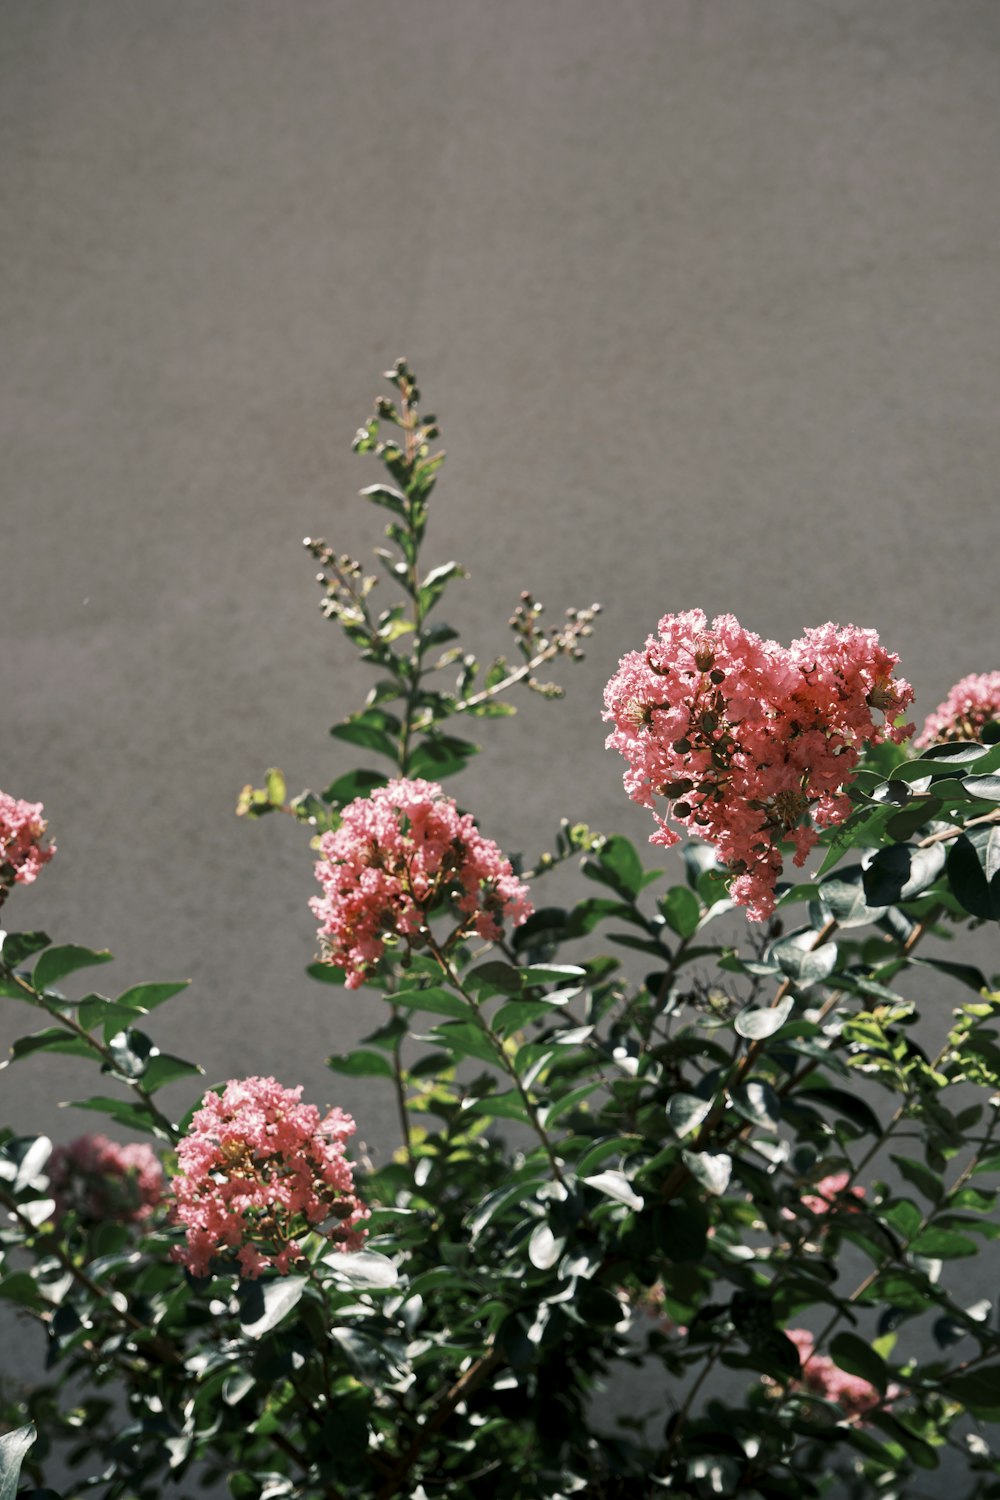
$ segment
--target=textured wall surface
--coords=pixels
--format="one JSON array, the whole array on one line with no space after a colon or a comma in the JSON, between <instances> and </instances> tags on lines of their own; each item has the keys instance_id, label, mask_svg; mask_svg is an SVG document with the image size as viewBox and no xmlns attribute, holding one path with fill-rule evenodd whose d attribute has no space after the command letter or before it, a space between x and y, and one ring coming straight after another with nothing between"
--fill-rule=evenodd
<instances>
[{"instance_id":1,"label":"textured wall surface","mask_svg":"<svg viewBox=\"0 0 1000 1500\"><path fill-rule=\"evenodd\" d=\"M61 850L33 892L19 892L5 916L118 954L101 985L190 974L195 985L170 1011L171 1044L204 1062L209 1078L264 1071L353 1110L375 1149L392 1142L390 1101L322 1066L378 1019L379 999L328 991L302 973L314 950L311 859L302 831L280 818L252 827L232 816L239 786L277 763L295 787L324 784L351 760L325 729L358 703L365 679L318 610L302 535L319 534L356 553L377 540L378 516L354 496L376 471L349 451L387 362L407 354L442 421L448 455L428 551L470 565L446 612L484 655L503 649L510 604L527 585L554 611L600 598L606 610L588 662L569 671L564 705L528 700L454 790L509 847L538 850L563 813L646 837L647 821L623 803L619 768L603 750L599 693L616 662L670 609L731 610L757 631L785 639L829 618L877 626L930 710L958 675L998 667L1000 244L1000 8L990 0L614 0L210 0L6 0L0 12L2 529L0 533L0 786L45 803ZM5 1072L3 1118L65 1135L86 1125L53 1109L94 1081L68 1058ZM4 1045L27 1015L0 1017Z\"/></svg>"}]
</instances>

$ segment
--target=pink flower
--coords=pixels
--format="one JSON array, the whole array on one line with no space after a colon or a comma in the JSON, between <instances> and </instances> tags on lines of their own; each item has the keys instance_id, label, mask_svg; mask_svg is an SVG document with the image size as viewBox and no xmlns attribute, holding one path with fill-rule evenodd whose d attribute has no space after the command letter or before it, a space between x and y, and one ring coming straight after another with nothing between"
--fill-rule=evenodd
<instances>
[{"instance_id":1,"label":"pink flower","mask_svg":"<svg viewBox=\"0 0 1000 1500\"><path fill-rule=\"evenodd\" d=\"M345 1155L345 1141L356 1131L353 1119L335 1107L323 1118L314 1106L300 1103L301 1086L286 1090L271 1077L229 1081L221 1096L208 1092L176 1154L181 1174L172 1180L176 1221L186 1226L186 1246L175 1250L175 1257L196 1275L208 1275L213 1257L235 1255L242 1275L251 1280L271 1265L284 1274L304 1255L298 1237L313 1230L343 1249L358 1250L366 1233L357 1227L370 1213L354 1193L353 1170Z\"/></svg>"},{"instance_id":2,"label":"pink flower","mask_svg":"<svg viewBox=\"0 0 1000 1500\"><path fill-rule=\"evenodd\" d=\"M802 1196L802 1205L811 1212L818 1215L837 1210L858 1212L857 1203L850 1200L862 1200L866 1194L864 1188L857 1185L848 1188L852 1175L846 1171L825 1176L815 1184L813 1192Z\"/></svg>"},{"instance_id":3,"label":"pink flower","mask_svg":"<svg viewBox=\"0 0 1000 1500\"><path fill-rule=\"evenodd\" d=\"M42 868L57 852L54 844L43 847L41 842L47 830L47 824L43 817L43 805L17 800L0 790L0 904L13 883L29 884L33 882Z\"/></svg>"},{"instance_id":4,"label":"pink flower","mask_svg":"<svg viewBox=\"0 0 1000 1500\"><path fill-rule=\"evenodd\" d=\"M979 739L985 726L1000 719L1000 670L984 674L969 674L951 688L946 698L928 718L914 744L921 749L937 743Z\"/></svg>"},{"instance_id":5,"label":"pink flower","mask_svg":"<svg viewBox=\"0 0 1000 1500\"><path fill-rule=\"evenodd\" d=\"M828 624L809 631L787 649L748 632L731 616L718 616L709 627L703 612L664 616L643 650L623 657L605 692L605 718L614 724L606 745L621 751L628 764L623 783L631 799L653 810L658 826L650 841L669 847L679 837L655 809L658 797L665 799L671 819L711 845L732 875L731 895L759 921L774 909L774 888L782 867L781 843L793 843L795 864L802 866L822 827L843 821L851 807L844 793L865 742L902 741L913 726L895 727L895 720L913 700L910 686L891 677L899 658L883 650L874 631ZM877 726L872 710L882 712L886 722Z\"/></svg>"},{"instance_id":6,"label":"pink flower","mask_svg":"<svg viewBox=\"0 0 1000 1500\"><path fill-rule=\"evenodd\" d=\"M54 1150L49 1162L48 1173L57 1213L75 1212L82 1222L94 1225L106 1222L142 1222L150 1217L163 1198L163 1172L159 1158L147 1144L120 1145L99 1134L88 1134Z\"/></svg>"},{"instance_id":7,"label":"pink flower","mask_svg":"<svg viewBox=\"0 0 1000 1500\"><path fill-rule=\"evenodd\" d=\"M798 1350L801 1366L801 1377L791 1382L791 1389L804 1389L840 1406L848 1418L858 1420L881 1403L883 1398L870 1382L841 1370L829 1356L816 1354L813 1335L806 1329L785 1329L786 1334Z\"/></svg>"},{"instance_id":8,"label":"pink flower","mask_svg":"<svg viewBox=\"0 0 1000 1500\"><path fill-rule=\"evenodd\" d=\"M324 893L309 903L320 921L319 935L328 961L344 968L347 988L358 988L381 958L389 936L414 944L435 907L446 900L459 912L461 927L491 941L499 938L504 919L516 927L533 912L528 893L495 843L481 836L470 814L459 814L453 799L444 795L439 785L422 780L397 779L344 807L339 828L322 836L316 874Z\"/></svg>"}]
</instances>

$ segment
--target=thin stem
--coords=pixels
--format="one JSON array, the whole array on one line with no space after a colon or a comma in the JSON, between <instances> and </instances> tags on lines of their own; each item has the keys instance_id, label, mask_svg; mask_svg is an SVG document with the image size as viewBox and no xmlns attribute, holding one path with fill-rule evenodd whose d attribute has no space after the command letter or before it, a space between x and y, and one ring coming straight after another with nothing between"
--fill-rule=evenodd
<instances>
[{"instance_id":1,"label":"thin stem","mask_svg":"<svg viewBox=\"0 0 1000 1500\"><path fill-rule=\"evenodd\" d=\"M400 1492L407 1476L431 1439L446 1423L459 1405L473 1393L504 1361L495 1350L490 1350L477 1360L456 1380L400 1457L386 1481L376 1493L375 1500L388 1500Z\"/></svg>"},{"instance_id":2,"label":"thin stem","mask_svg":"<svg viewBox=\"0 0 1000 1500\"><path fill-rule=\"evenodd\" d=\"M516 1068L507 1053L502 1040L490 1026L476 1001L467 991L447 958L428 929L426 934L427 945L448 981L468 1003L471 1012L480 1028L488 1039L501 1065L513 1083L521 1099L526 1115L542 1146L549 1161L555 1180L565 1187L565 1181L561 1166L546 1132L541 1124L535 1104L522 1082Z\"/></svg>"},{"instance_id":3,"label":"thin stem","mask_svg":"<svg viewBox=\"0 0 1000 1500\"><path fill-rule=\"evenodd\" d=\"M917 847L921 848L928 847L939 842L947 841L964 833L967 828L1000 821L1000 808L968 820L964 825L953 825L927 836L918 842Z\"/></svg>"},{"instance_id":4,"label":"thin stem","mask_svg":"<svg viewBox=\"0 0 1000 1500\"><path fill-rule=\"evenodd\" d=\"M401 1053L401 1037L396 1037L393 1043L392 1054L392 1063L395 1095L398 1115L403 1142L408 1161L411 1157L412 1147L411 1132L406 1099L406 1082ZM399 1015L398 1006L391 1005L392 1019L396 1020Z\"/></svg>"},{"instance_id":5,"label":"thin stem","mask_svg":"<svg viewBox=\"0 0 1000 1500\"><path fill-rule=\"evenodd\" d=\"M118 1321L122 1322L133 1332L150 1335L145 1346L154 1352L163 1363L173 1366L181 1365L184 1359L174 1345L155 1332L132 1313L127 1306L121 1308L115 1298L123 1298L121 1293L113 1294L94 1279L69 1256L55 1235L42 1233L22 1211L16 1201L4 1188L0 1186L0 1200L31 1239L42 1239L46 1248L73 1279L93 1297L110 1308Z\"/></svg>"}]
</instances>

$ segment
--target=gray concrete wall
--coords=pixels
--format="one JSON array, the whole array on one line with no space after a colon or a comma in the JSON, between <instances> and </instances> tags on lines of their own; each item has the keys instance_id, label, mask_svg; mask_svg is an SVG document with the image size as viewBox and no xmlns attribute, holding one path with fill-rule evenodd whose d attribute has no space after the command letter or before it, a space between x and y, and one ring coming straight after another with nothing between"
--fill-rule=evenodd
<instances>
[{"instance_id":1,"label":"gray concrete wall","mask_svg":"<svg viewBox=\"0 0 1000 1500\"><path fill-rule=\"evenodd\" d=\"M0 534L0 787L45 803L61 850L33 891L17 893L7 918L119 954L103 985L190 974L195 984L154 1029L219 1077L265 1071L354 1110L369 1143L392 1143L390 1102L322 1067L378 1018L380 1000L321 989L302 974L314 948L311 859L301 832L283 819L249 827L232 816L239 786L278 763L294 785L322 785L351 759L324 731L358 702L364 683L336 629L321 620L301 537L312 532L357 552L373 542L378 518L354 494L376 474L349 449L387 362L405 352L442 420L449 461L436 499L430 553L471 566L446 611L484 655L503 648L511 602L528 585L554 610L600 598L606 611L587 664L571 670L566 704L526 701L520 718L490 729L492 750L453 788L508 847L536 850L563 813L646 837L647 819L626 806L598 713L605 678L664 612L700 605L785 640L828 618L877 626L930 710L960 674L998 667L1000 251L1000 7L991 0L285 0L6 0L0 12L2 523ZM64 1135L96 1123L53 1108L93 1083L88 1070L59 1058L3 1073L3 1118ZM4 1045L29 1016L0 1017Z\"/></svg>"}]
</instances>

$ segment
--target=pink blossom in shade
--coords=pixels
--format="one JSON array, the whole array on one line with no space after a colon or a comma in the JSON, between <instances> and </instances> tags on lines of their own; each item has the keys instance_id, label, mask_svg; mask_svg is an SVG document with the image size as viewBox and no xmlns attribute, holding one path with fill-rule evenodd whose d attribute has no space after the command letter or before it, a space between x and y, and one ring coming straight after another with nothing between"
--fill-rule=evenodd
<instances>
[{"instance_id":1,"label":"pink blossom in shade","mask_svg":"<svg viewBox=\"0 0 1000 1500\"><path fill-rule=\"evenodd\" d=\"M882 648L874 631L828 624L809 631L787 649L745 630L732 615L718 616L710 626L700 609L663 617L642 651L626 654L605 690L605 717L613 726L606 743L625 757L624 787L631 799L653 810L658 829L650 841L668 846L679 840L667 818L711 845L732 876L731 895L760 921L774 909L774 888L782 867L782 842L794 844L794 863L801 866L818 837L817 828L842 822L851 808L845 793L865 742L903 741L913 728L894 724L913 699L909 684L892 676L899 658ZM665 800L667 817L657 811L659 799Z\"/></svg>"},{"instance_id":2,"label":"pink blossom in shade","mask_svg":"<svg viewBox=\"0 0 1000 1500\"><path fill-rule=\"evenodd\" d=\"M953 686L945 699L927 719L914 743L917 748L925 748L938 743L979 739L985 726L991 722L1000 721L1000 670L988 673L968 675Z\"/></svg>"},{"instance_id":3,"label":"pink blossom in shade","mask_svg":"<svg viewBox=\"0 0 1000 1500\"><path fill-rule=\"evenodd\" d=\"M141 1143L122 1145L99 1134L88 1134L54 1150L49 1160L48 1173L57 1214L73 1211L83 1223L94 1225L106 1222L141 1223L149 1218L164 1196L163 1170L159 1158L149 1146Z\"/></svg>"},{"instance_id":4,"label":"pink blossom in shade","mask_svg":"<svg viewBox=\"0 0 1000 1500\"><path fill-rule=\"evenodd\" d=\"M802 1196L802 1205L817 1216L837 1210L857 1212L859 1203L865 1196L865 1189L858 1185L849 1186L851 1179L851 1173L844 1171L839 1173L831 1174L818 1181L811 1192Z\"/></svg>"},{"instance_id":5,"label":"pink blossom in shade","mask_svg":"<svg viewBox=\"0 0 1000 1500\"><path fill-rule=\"evenodd\" d=\"M175 1250L175 1257L196 1275L208 1275L214 1258L235 1258L241 1275L252 1280L270 1266L286 1274L303 1255L300 1238L310 1231L320 1233L339 1249L359 1250L366 1232L358 1227L370 1213L354 1192L353 1169L345 1155L345 1144L356 1128L352 1118L335 1107L322 1117L316 1106L300 1103L301 1086L287 1090L269 1076L229 1081L222 1094L207 1093L177 1151L179 1174L172 1182L175 1221L186 1227L186 1245Z\"/></svg>"},{"instance_id":6,"label":"pink blossom in shade","mask_svg":"<svg viewBox=\"0 0 1000 1500\"><path fill-rule=\"evenodd\" d=\"M849 1419L861 1419L884 1400L870 1382L841 1370L829 1356L816 1354L814 1336L806 1329L785 1329L786 1336L796 1345L801 1365L801 1376L791 1383L791 1389L803 1389L839 1405ZM899 1393L897 1388L887 1392L887 1401Z\"/></svg>"},{"instance_id":7,"label":"pink blossom in shade","mask_svg":"<svg viewBox=\"0 0 1000 1500\"><path fill-rule=\"evenodd\" d=\"M340 827L322 836L316 874L324 892L309 903L320 922L319 935L328 961L345 969L347 988L358 988L381 958L389 936L413 943L427 923L432 910L446 898L457 911L462 927L490 941L500 938L502 921L517 927L533 912L527 891L496 844L481 835L470 814L461 814L437 784L422 780L398 779L349 804L342 810Z\"/></svg>"},{"instance_id":8,"label":"pink blossom in shade","mask_svg":"<svg viewBox=\"0 0 1000 1500\"><path fill-rule=\"evenodd\" d=\"M42 804L17 800L0 790L0 888L9 888L14 882L28 884L33 882L42 868L54 855L57 847L51 843L43 847L42 840L47 830Z\"/></svg>"}]
</instances>

